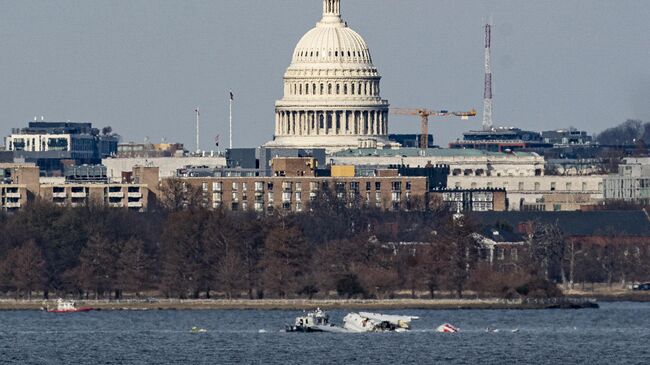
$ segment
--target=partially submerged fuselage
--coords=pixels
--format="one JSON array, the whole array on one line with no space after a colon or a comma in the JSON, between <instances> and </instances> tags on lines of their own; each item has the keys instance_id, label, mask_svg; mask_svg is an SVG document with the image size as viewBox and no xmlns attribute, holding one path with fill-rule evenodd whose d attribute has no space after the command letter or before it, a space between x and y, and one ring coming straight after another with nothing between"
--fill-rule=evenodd
<instances>
[{"instance_id":1,"label":"partially submerged fuselage","mask_svg":"<svg viewBox=\"0 0 650 365\"><path fill-rule=\"evenodd\" d=\"M388 332L392 331L399 332L404 332L410 330L410 324L412 320L420 319L419 317L411 316L387 315L375 313L363 312L357 313L350 313L344 317L344 328L354 332Z\"/></svg>"}]
</instances>

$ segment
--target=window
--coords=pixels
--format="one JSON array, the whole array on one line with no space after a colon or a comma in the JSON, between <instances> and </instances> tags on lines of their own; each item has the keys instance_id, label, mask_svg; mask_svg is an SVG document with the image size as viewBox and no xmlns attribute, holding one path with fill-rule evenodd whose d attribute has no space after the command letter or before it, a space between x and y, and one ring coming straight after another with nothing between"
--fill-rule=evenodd
<instances>
[{"instance_id":1,"label":"window","mask_svg":"<svg viewBox=\"0 0 650 365\"><path fill-rule=\"evenodd\" d=\"M375 182L375 190L377 191L381 191L381 182Z\"/></svg>"},{"instance_id":2,"label":"window","mask_svg":"<svg viewBox=\"0 0 650 365\"><path fill-rule=\"evenodd\" d=\"M359 182L351 182L350 184L350 188L351 192L358 193L359 191Z\"/></svg>"},{"instance_id":3,"label":"window","mask_svg":"<svg viewBox=\"0 0 650 365\"><path fill-rule=\"evenodd\" d=\"M402 185L403 184L399 181L393 181L391 185L392 185L392 191L401 191Z\"/></svg>"},{"instance_id":4,"label":"window","mask_svg":"<svg viewBox=\"0 0 650 365\"><path fill-rule=\"evenodd\" d=\"M273 196L273 192L271 191L269 191L267 195L268 197L268 201L269 203L273 203L274 198Z\"/></svg>"},{"instance_id":5,"label":"window","mask_svg":"<svg viewBox=\"0 0 650 365\"><path fill-rule=\"evenodd\" d=\"M214 182L213 185L213 191L218 191L218 192L222 191L222 182Z\"/></svg>"},{"instance_id":6,"label":"window","mask_svg":"<svg viewBox=\"0 0 650 365\"><path fill-rule=\"evenodd\" d=\"M518 189L519 191L523 191L524 189L524 182L519 182L518 185Z\"/></svg>"},{"instance_id":7,"label":"window","mask_svg":"<svg viewBox=\"0 0 650 365\"><path fill-rule=\"evenodd\" d=\"M238 183L236 182L232 182L232 191L238 191Z\"/></svg>"},{"instance_id":8,"label":"window","mask_svg":"<svg viewBox=\"0 0 650 365\"><path fill-rule=\"evenodd\" d=\"M318 182L310 182L310 191L318 191L319 187L319 186Z\"/></svg>"},{"instance_id":9,"label":"window","mask_svg":"<svg viewBox=\"0 0 650 365\"><path fill-rule=\"evenodd\" d=\"M295 191L302 191L302 183L300 182L296 182L295 185Z\"/></svg>"},{"instance_id":10,"label":"window","mask_svg":"<svg viewBox=\"0 0 650 365\"><path fill-rule=\"evenodd\" d=\"M366 191L370 191L371 189L371 182L366 182Z\"/></svg>"},{"instance_id":11,"label":"window","mask_svg":"<svg viewBox=\"0 0 650 365\"><path fill-rule=\"evenodd\" d=\"M540 184L539 182L535 182L534 185L534 191L539 191L540 189Z\"/></svg>"},{"instance_id":12,"label":"window","mask_svg":"<svg viewBox=\"0 0 650 365\"><path fill-rule=\"evenodd\" d=\"M283 192L282 197L282 199L283 203L290 202L291 200L291 192Z\"/></svg>"},{"instance_id":13,"label":"window","mask_svg":"<svg viewBox=\"0 0 650 365\"><path fill-rule=\"evenodd\" d=\"M555 182L551 182L550 186L550 190L553 191L557 190L556 189L556 184Z\"/></svg>"},{"instance_id":14,"label":"window","mask_svg":"<svg viewBox=\"0 0 650 365\"><path fill-rule=\"evenodd\" d=\"M268 183L267 186L267 190L272 191L273 189L273 183Z\"/></svg>"},{"instance_id":15,"label":"window","mask_svg":"<svg viewBox=\"0 0 650 365\"><path fill-rule=\"evenodd\" d=\"M282 185L283 190L286 191L291 191L292 189L292 183L290 182L283 182Z\"/></svg>"},{"instance_id":16,"label":"window","mask_svg":"<svg viewBox=\"0 0 650 365\"><path fill-rule=\"evenodd\" d=\"M400 202L401 198L401 193L399 192L392 192L391 198L392 200L392 202Z\"/></svg>"},{"instance_id":17,"label":"window","mask_svg":"<svg viewBox=\"0 0 650 365\"><path fill-rule=\"evenodd\" d=\"M570 191L572 187L572 183L571 182L567 182L566 185L566 190L569 191Z\"/></svg>"},{"instance_id":18,"label":"window","mask_svg":"<svg viewBox=\"0 0 650 365\"><path fill-rule=\"evenodd\" d=\"M203 182L202 185L202 190L205 192L209 191L208 190L208 184L207 182Z\"/></svg>"},{"instance_id":19,"label":"window","mask_svg":"<svg viewBox=\"0 0 650 365\"><path fill-rule=\"evenodd\" d=\"M301 192L295 192L295 200L298 202L302 200L302 197Z\"/></svg>"},{"instance_id":20,"label":"window","mask_svg":"<svg viewBox=\"0 0 650 365\"><path fill-rule=\"evenodd\" d=\"M380 192L376 192L375 195L375 201L376 207L381 207L382 199L381 194Z\"/></svg>"},{"instance_id":21,"label":"window","mask_svg":"<svg viewBox=\"0 0 650 365\"><path fill-rule=\"evenodd\" d=\"M254 206L254 210L257 212L262 212L263 210L263 203L261 202L255 202Z\"/></svg>"},{"instance_id":22,"label":"window","mask_svg":"<svg viewBox=\"0 0 650 365\"><path fill-rule=\"evenodd\" d=\"M410 191L412 187L411 183L412 182L408 181L406 183L406 191Z\"/></svg>"},{"instance_id":23,"label":"window","mask_svg":"<svg viewBox=\"0 0 650 365\"><path fill-rule=\"evenodd\" d=\"M243 191L247 191L247 184L246 182L242 182L242 189Z\"/></svg>"},{"instance_id":24,"label":"window","mask_svg":"<svg viewBox=\"0 0 650 365\"><path fill-rule=\"evenodd\" d=\"M260 192L263 191L264 187L264 183L262 182L255 182L255 190L256 192Z\"/></svg>"},{"instance_id":25,"label":"window","mask_svg":"<svg viewBox=\"0 0 650 365\"><path fill-rule=\"evenodd\" d=\"M582 191L586 191L587 189L587 184L586 182L582 182Z\"/></svg>"}]
</instances>

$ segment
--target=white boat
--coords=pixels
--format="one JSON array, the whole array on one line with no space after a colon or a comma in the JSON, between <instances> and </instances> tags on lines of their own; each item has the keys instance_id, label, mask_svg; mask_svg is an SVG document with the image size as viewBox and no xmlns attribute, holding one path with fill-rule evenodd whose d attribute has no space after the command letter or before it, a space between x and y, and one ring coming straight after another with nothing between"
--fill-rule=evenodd
<instances>
[{"instance_id":1,"label":"white boat","mask_svg":"<svg viewBox=\"0 0 650 365\"><path fill-rule=\"evenodd\" d=\"M90 311L94 308L88 307L77 307L75 302L70 300L65 300L58 298L56 304L57 304L56 308L48 308L46 312L55 313L67 313L86 312Z\"/></svg>"},{"instance_id":2,"label":"white boat","mask_svg":"<svg viewBox=\"0 0 650 365\"><path fill-rule=\"evenodd\" d=\"M411 321L419 319L419 317L415 316L388 315L376 313L362 312L357 313L350 313L344 317L344 328L353 332L388 332L392 331L397 332L405 332L411 329Z\"/></svg>"},{"instance_id":3,"label":"white boat","mask_svg":"<svg viewBox=\"0 0 650 365\"><path fill-rule=\"evenodd\" d=\"M329 315L319 308L318 307L315 311L309 312L302 316L296 317L294 324L286 326L286 332L350 332L343 328L335 326L329 322Z\"/></svg>"}]
</instances>

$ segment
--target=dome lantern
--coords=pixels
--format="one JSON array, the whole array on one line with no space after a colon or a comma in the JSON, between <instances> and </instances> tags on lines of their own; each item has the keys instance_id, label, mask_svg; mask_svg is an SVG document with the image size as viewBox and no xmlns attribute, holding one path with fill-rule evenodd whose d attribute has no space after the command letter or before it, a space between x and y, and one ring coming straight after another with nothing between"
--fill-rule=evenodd
<instances>
[{"instance_id":1,"label":"dome lantern","mask_svg":"<svg viewBox=\"0 0 650 365\"><path fill-rule=\"evenodd\" d=\"M323 0L323 18L330 17L340 17L340 0Z\"/></svg>"}]
</instances>

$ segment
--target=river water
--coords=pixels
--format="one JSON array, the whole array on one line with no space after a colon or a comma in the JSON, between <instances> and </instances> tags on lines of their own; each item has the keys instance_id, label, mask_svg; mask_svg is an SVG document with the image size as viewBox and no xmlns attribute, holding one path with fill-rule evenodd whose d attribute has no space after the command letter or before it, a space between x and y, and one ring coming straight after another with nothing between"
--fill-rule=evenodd
<instances>
[{"instance_id":1,"label":"river water","mask_svg":"<svg viewBox=\"0 0 650 365\"><path fill-rule=\"evenodd\" d=\"M406 310L383 312L421 316L420 320L413 322L413 331L409 333L376 333L366 334L288 333L278 332L301 313L292 311L226 310L184 311L100 311L60 315L36 311L14 311L0 312L0 364L378 364L421 364L444 363L471 364L568 364L579 363L602 364L650 364L650 303L601 303L601 309L573 310ZM462 332L455 334L434 333L433 328L446 322L461 328ZM330 311L333 323L340 323L347 311ZM191 326L199 326L209 330L203 334L190 334ZM499 329L497 333L485 333L488 326Z\"/></svg>"}]
</instances>

